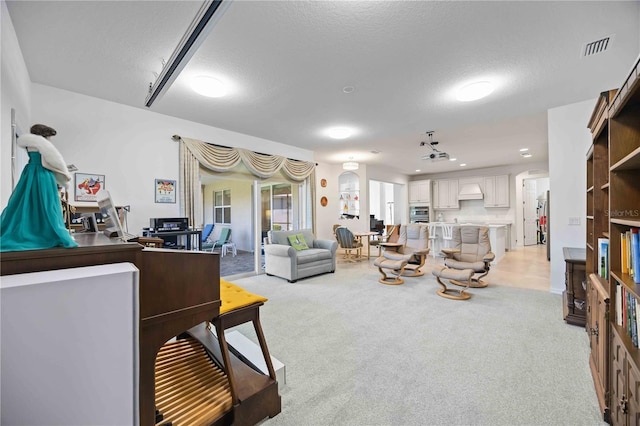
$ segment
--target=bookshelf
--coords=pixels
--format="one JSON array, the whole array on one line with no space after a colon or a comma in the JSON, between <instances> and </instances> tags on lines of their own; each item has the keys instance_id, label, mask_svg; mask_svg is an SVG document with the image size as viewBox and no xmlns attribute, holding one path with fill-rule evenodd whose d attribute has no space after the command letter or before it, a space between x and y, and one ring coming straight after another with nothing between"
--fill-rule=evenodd
<instances>
[{"instance_id":1,"label":"bookshelf","mask_svg":"<svg viewBox=\"0 0 640 426\"><path fill-rule=\"evenodd\" d=\"M626 270L621 247L625 234L634 228L640 228L640 63L637 59L620 89L603 92L599 97L588 125L593 137L593 143L587 154L586 166L587 170L586 207L587 224L586 233L587 315L586 330L589 334L591 351L589 363L604 420L614 425L638 424L640 420L640 355L635 314L636 301L640 302L640 286ZM608 238L609 248L606 271L602 274L598 243L601 238ZM640 322L640 303L637 318Z\"/></svg>"}]
</instances>

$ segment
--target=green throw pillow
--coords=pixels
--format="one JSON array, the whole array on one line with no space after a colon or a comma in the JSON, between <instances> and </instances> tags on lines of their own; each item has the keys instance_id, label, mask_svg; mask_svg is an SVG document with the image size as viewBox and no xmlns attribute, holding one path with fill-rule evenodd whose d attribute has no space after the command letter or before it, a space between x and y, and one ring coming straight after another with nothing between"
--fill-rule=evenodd
<instances>
[{"instance_id":1,"label":"green throw pillow","mask_svg":"<svg viewBox=\"0 0 640 426\"><path fill-rule=\"evenodd\" d=\"M305 250L309 249L309 248L306 242L302 233L298 233L300 234L290 235L288 238L289 241L292 247L293 247L298 251Z\"/></svg>"}]
</instances>

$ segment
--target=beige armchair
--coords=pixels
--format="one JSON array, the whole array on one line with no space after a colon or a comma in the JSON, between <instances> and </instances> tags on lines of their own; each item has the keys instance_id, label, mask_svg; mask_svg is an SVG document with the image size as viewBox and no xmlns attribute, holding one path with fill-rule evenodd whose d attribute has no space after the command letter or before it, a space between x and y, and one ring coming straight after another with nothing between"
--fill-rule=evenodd
<instances>
[{"instance_id":1,"label":"beige armchair","mask_svg":"<svg viewBox=\"0 0 640 426\"><path fill-rule=\"evenodd\" d=\"M424 266L426 258L429 252L428 228L426 224L408 224L406 225L400 225L399 232L399 237L397 242L379 243L385 249L381 256L390 260L399 260L406 259L408 262L403 271L398 271L398 274L410 277L424 276L424 272L420 269Z\"/></svg>"},{"instance_id":2,"label":"beige armchair","mask_svg":"<svg viewBox=\"0 0 640 426\"><path fill-rule=\"evenodd\" d=\"M495 255L491 250L491 246L489 238L489 229L485 226L454 226L452 234L451 247L441 249L442 253L446 256L445 261L445 267L458 270L472 269L474 272L469 287L479 288L487 286L487 283L481 279L487 275L490 269L490 262L495 259ZM465 286L469 283L458 282L455 280L450 280L450 282L457 285Z\"/></svg>"},{"instance_id":3,"label":"beige armchair","mask_svg":"<svg viewBox=\"0 0 640 426\"><path fill-rule=\"evenodd\" d=\"M381 256L382 252L382 247L381 243L392 242L396 242L399 236L398 231L398 225L387 225L383 234L377 236L369 242L370 246L378 247L378 256Z\"/></svg>"}]
</instances>

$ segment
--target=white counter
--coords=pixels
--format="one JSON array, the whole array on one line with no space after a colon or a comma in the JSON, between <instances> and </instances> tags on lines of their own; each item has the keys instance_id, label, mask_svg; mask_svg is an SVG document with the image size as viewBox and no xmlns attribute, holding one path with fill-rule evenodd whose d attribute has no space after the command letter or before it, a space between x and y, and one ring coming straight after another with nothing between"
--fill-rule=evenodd
<instances>
[{"instance_id":1,"label":"white counter","mask_svg":"<svg viewBox=\"0 0 640 426\"><path fill-rule=\"evenodd\" d=\"M505 252L509 247L508 242L509 234L510 224L489 224L465 222L463 223L445 223L437 222L431 224L438 226L436 233L436 238L434 242L434 247L432 247L432 255L438 255L442 247L447 247L447 245L442 238L442 233L441 229L438 225L444 224L457 226L456 225L464 226L462 225L485 226L489 228L489 237L492 251L495 255L495 259L492 264L496 263L504 256Z\"/></svg>"}]
</instances>

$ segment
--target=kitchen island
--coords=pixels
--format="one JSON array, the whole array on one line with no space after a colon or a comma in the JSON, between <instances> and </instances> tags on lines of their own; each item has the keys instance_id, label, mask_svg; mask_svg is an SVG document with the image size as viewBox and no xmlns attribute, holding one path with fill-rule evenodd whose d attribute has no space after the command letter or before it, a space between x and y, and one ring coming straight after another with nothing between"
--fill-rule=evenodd
<instances>
[{"instance_id":1,"label":"kitchen island","mask_svg":"<svg viewBox=\"0 0 640 426\"><path fill-rule=\"evenodd\" d=\"M495 259L490 263L495 264L503 257L508 246L507 241L508 234L507 229L509 225L503 224L489 224L468 222L462 223L438 222L433 222L429 225L435 226L436 231L435 238L431 240L434 247L431 246L432 254L439 255L441 247L442 248L448 247L449 242L443 240L443 236L442 229L443 225L462 226L485 226L489 228L489 237L492 251L495 255Z\"/></svg>"}]
</instances>

